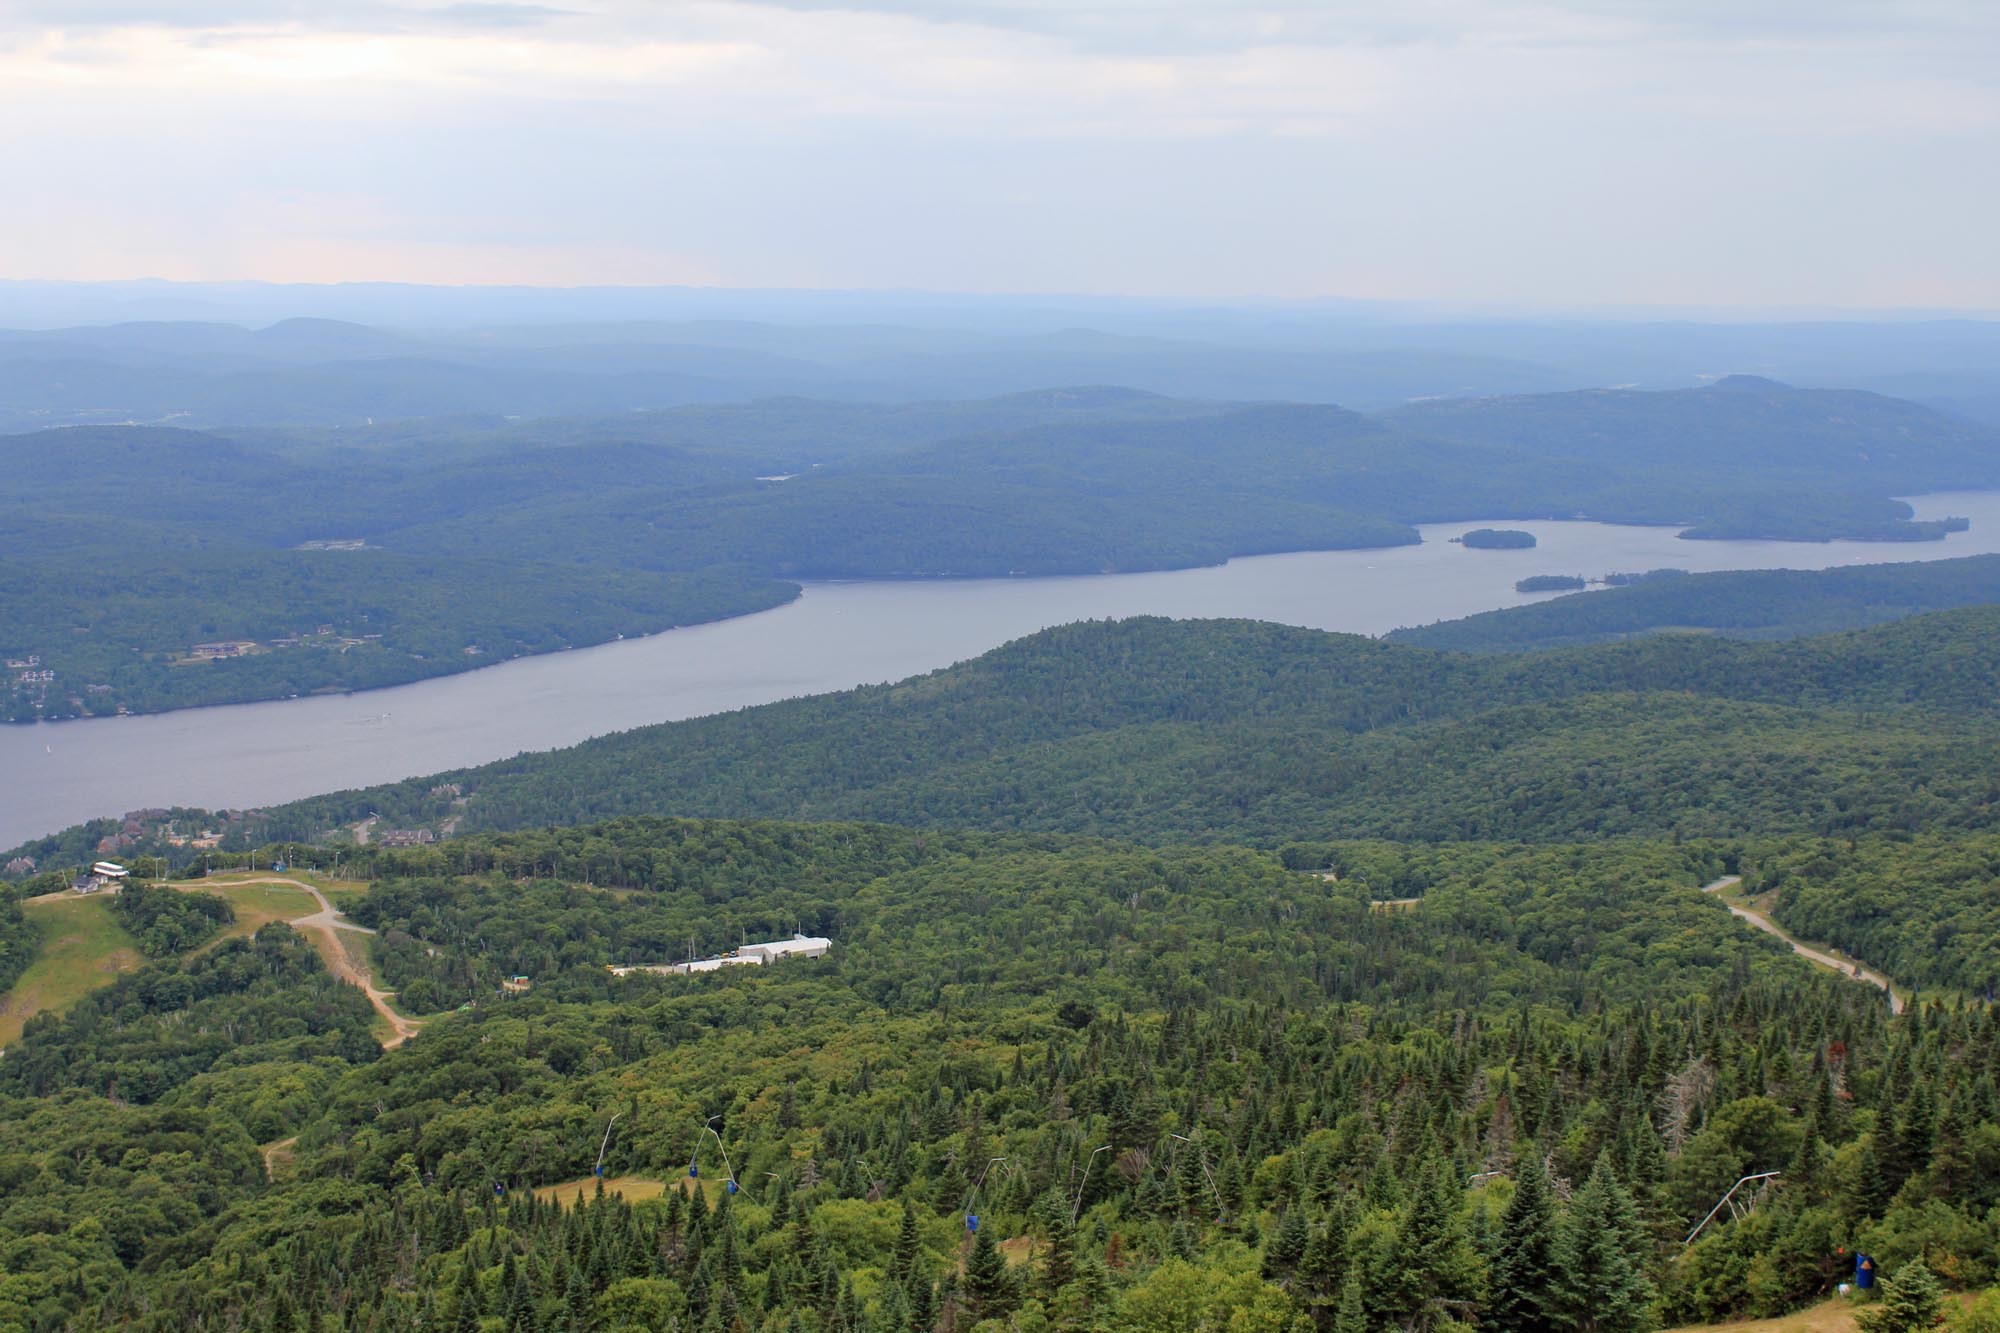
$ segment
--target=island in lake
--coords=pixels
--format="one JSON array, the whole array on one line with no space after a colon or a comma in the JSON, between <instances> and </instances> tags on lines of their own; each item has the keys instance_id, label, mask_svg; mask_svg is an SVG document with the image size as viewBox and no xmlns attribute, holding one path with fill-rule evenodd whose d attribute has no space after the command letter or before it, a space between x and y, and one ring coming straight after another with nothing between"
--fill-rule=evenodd
<instances>
[{"instance_id":1,"label":"island in lake","mask_svg":"<svg viewBox=\"0 0 2000 1333\"><path fill-rule=\"evenodd\" d=\"M1478 549L1528 549L1537 546L1537 538L1531 533L1523 530L1480 528L1468 532L1453 540L1469 548Z\"/></svg>"}]
</instances>

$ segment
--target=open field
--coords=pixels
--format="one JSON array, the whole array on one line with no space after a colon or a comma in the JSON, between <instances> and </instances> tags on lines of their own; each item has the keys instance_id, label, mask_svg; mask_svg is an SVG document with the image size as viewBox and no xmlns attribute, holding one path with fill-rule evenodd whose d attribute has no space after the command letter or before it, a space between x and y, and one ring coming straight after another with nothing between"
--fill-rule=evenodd
<instances>
[{"instance_id":1,"label":"open field","mask_svg":"<svg viewBox=\"0 0 2000 1333\"><path fill-rule=\"evenodd\" d=\"M635 1202L659 1197L667 1191L667 1185L659 1180L630 1175L604 1178L603 1183L606 1195L620 1194L628 1201ZM556 1201L573 1208L580 1200L595 1196L597 1184L595 1176L537 1188L533 1192L543 1202Z\"/></svg>"},{"instance_id":2,"label":"open field","mask_svg":"<svg viewBox=\"0 0 2000 1333\"><path fill-rule=\"evenodd\" d=\"M101 896L45 898L24 904L23 910L42 933L41 953L0 1002L0 1048L17 1040L27 1019L40 1011L63 1011L91 991L138 967L143 959L133 939L110 912L108 900Z\"/></svg>"},{"instance_id":3,"label":"open field","mask_svg":"<svg viewBox=\"0 0 2000 1333\"><path fill-rule=\"evenodd\" d=\"M223 898L230 903L236 914L236 923L222 933L221 939L252 936L264 925L276 921L287 921L316 912L317 904L306 891L286 886L266 884L231 884L212 881L174 885L187 891L209 893Z\"/></svg>"}]
</instances>

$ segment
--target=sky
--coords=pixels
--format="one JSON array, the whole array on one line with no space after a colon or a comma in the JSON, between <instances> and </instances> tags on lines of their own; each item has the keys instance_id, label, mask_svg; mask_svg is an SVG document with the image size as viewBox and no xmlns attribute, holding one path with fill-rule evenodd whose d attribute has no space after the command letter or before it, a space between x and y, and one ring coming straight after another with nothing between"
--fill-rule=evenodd
<instances>
[{"instance_id":1,"label":"sky","mask_svg":"<svg viewBox=\"0 0 2000 1333\"><path fill-rule=\"evenodd\" d=\"M489 0L0 0L0 278L638 284L1128 295L1217 299L1329 297L1549 307L1620 305L2000 309L2000 4L1990 0L1157 0L689 0Z\"/></svg>"}]
</instances>

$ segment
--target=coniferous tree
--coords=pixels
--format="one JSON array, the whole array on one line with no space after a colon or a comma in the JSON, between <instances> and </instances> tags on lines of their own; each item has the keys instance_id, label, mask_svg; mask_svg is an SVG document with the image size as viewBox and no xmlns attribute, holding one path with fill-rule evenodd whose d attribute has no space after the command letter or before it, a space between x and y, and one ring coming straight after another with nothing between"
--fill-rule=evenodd
<instances>
[{"instance_id":1,"label":"coniferous tree","mask_svg":"<svg viewBox=\"0 0 2000 1333\"><path fill-rule=\"evenodd\" d=\"M1046 1293L1053 1294L1074 1280L1077 1270L1077 1239L1068 1204L1057 1191L1051 1190L1044 1195L1038 1209L1046 1241L1042 1273L1042 1286Z\"/></svg>"},{"instance_id":2,"label":"coniferous tree","mask_svg":"<svg viewBox=\"0 0 2000 1333\"><path fill-rule=\"evenodd\" d=\"M1295 1202L1285 1213L1274 1236L1263 1257L1262 1276L1268 1281L1287 1282L1298 1268L1310 1239L1303 1202Z\"/></svg>"},{"instance_id":3,"label":"coniferous tree","mask_svg":"<svg viewBox=\"0 0 2000 1333\"><path fill-rule=\"evenodd\" d=\"M1334 1333L1368 1333L1362 1285L1359 1273L1351 1268L1342 1283L1338 1309L1332 1327Z\"/></svg>"},{"instance_id":4,"label":"coniferous tree","mask_svg":"<svg viewBox=\"0 0 2000 1333\"><path fill-rule=\"evenodd\" d=\"M886 1275L895 1282L905 1282L918 1272L921 1256L921 1235L917 1215L913 1204L906 1196L899 1230Z\"/></svg>"},{"instance_id":5,"label":"coniferous tree","mask_svg":"<svg viewBox=\"0 0 2000 1333\"><path fill-rule=\"evenodd\" d=\"M966 1261L963 1284L965 1303L973 1321L1002 1316L1011 1308L1013 1291L1005 1260L988 1231L983 1230L975 1234L972 1249Z\"/></svg>"},{"instance_id":6,"label":"coniferous tree","mask_svg":"<svg viewBox=\"0 0 2000 1333\"><path fill-rule=\"evenodd\" d=\"M1407 1209L1403 1212L1381 1276L1385 1307L1403 1328L1417 1333L1463 1320L1480 1295L1478 1261L1469 1244L1459 1211L1460 1191L1444 1160L1434 1155L1423 1169Z\"/></svg>"},{"instance_id":7,"label":"coniferous tree","mask_svg":"<svg viewBox=\"0 0 2000 1333\"><path fill-rule=\"evenodd\" d=\"M1607 1158L1601 1155L1583 1187L1577 1192L1564 1219L1560 1235L1557 1289L1566 1325L1578 1333L1641 1333L1651 1326L1654 1290L1645 1268L1650 1241L1628 1193L1613 1175Z\"/></svg>"},{"instance_id":8,"label":"coniferous tree","mask_svg":"<svg viewBox=\"0 0 2000 1333\"><path fill-rule=\"evenodd\" d=\"M1918 1257L1901 1267L1894 1276L1884 1280L1881 1301L1857 1314L1857 1321L1864 1333L1921 1333L1935 1328L1941 1319L1942 1294L1937 1280L1922 1258Z\"/></svg>"},{"instance_id":9,"label":"coniferous tree","mask_svg":"<svg viewBox=\"0 0 2000 1333\"><path fill-rule=\"evenodd\" d=\"M1521 1157L1515 1178L1515 1193L1500 1218L1496 1249L1489 1274L1487 1310L1492 1323L1513 1333L1557 1333L1564 1325L1557 1299L1558 1225L1555 1203L1539 1150L1530 1145Z\"/></svg>"}]
</instances>

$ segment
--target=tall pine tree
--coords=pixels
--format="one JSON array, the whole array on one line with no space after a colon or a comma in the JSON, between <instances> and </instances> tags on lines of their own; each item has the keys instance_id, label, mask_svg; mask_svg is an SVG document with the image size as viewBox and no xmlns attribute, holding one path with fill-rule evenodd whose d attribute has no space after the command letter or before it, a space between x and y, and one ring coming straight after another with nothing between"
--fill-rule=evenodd
<instances>
[{"instance_id":1,"label":"tall pine tree","mask_svg":"<svg viewBox=\"0 0 2000 1333\"><path fill-rule=\"evenodd\" d=\"M1651 1327L1654 1289L1645 1269L1650 1241L1631 1199L1611 1171L1608 1158L1601 1154L1584 1186L1577 1193L1565 1217L1560 1233L1558 1294L1567 1327L1579 1333L1641 1333Z\"/></svg>"},{"instance_id":2,"label":"tall pine tree","mask_svg":"<svg viewBox=\"0 0 2000 1333\"><path fill-rule=\"evenodd\" d=\"M1522 1155L1515 1179L1515 1192L1500 1220L1500 1232L1489 1276L1488 1313L1493 1324L1512 1333L1556 1333L1565 1326L1557 1296L1558 1224L1554 1200L1539 1150L1531 1147Z\"/></svg>"}]
</instances>

